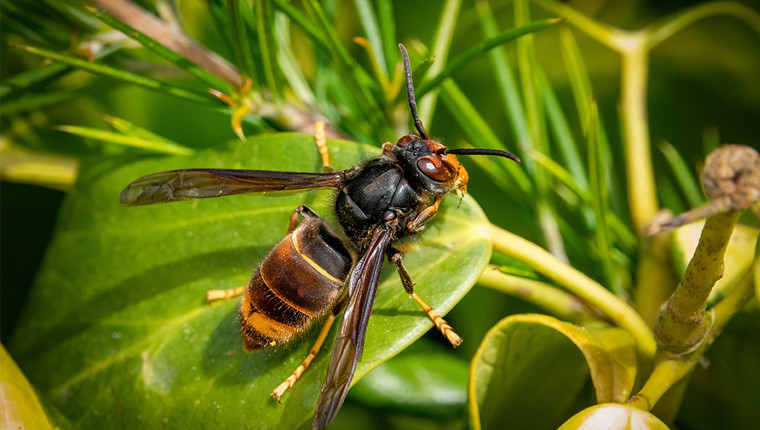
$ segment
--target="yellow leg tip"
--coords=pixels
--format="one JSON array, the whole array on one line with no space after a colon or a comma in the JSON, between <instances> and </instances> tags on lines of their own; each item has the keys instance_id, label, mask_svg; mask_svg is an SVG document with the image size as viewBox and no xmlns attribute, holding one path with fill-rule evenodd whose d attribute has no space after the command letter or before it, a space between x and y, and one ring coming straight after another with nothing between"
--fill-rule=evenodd
<instances>
[{"instance_id":1,"label":"yellow leg tip","mask_svg":"<svg viewBox=\"0 0 760 430\"><path fill-rule=\"evenodd\" d=\"M278 402L280 402L283 395L287 390L289 387L287 382L284 382L278 386L270 395L274 399Z\"/></svg>"},{"instance_id":2,"label":"yellow leg tip","mask_svg":"<svg viewBox=\"0 0 760 430\"><path fill-rule=\"evenodd\" d=\"M446 334L447 338L454 348L455 348L461 345L462 341L461 337L456 334L453 330L449 330Z\"/></svg>"},{"instance_id":3,"label":"yellow leg tip","mask_svg":"<svg viewBox=\"0 0 760 430\"><path fill-rule=\"evenodd\" d=\"M225 298L225 294L224 290L208 290L206 293L206 299L207 303L210 303L219 300L221 300Z\"/></svg>"},{"instance_id":4,"label":"yellow leg tip","mask_svg":"<svg viewBox=\"0 0 760 430\"><path fill-rule=\"evenodd\" d=\"M236 288L228 289L222 289L208 290L206 293L206 300L209 304L214 301L223 300L234 297L242 295L244 291L245 287L241 286Z\"/></svg>"}]
</instances>

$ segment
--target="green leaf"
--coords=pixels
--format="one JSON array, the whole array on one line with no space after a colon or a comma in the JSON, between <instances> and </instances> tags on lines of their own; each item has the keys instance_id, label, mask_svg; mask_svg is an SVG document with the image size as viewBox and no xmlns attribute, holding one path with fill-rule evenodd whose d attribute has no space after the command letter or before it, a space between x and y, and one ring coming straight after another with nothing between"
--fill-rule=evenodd
<instances>
[{"instance_id":1,"label":"green leaf","mask_svg":"<svg viewBox=\"0 0 760 430\"><path fill-rule=\"evenodd\" d=\"M598 402L625 401L631 393L636 373L636 352L633 338L624 329L603 327L586 328L567 323L545 315L526 314L507 317L491 329L484 339L472 362L470 382L470 418L475 428L500 428L499 423L508 423L515 428L556 428L568 415L575 399L581 391L590 374Z\"/></svg>"},{"instance_id":2,"label":"green leaf","mask_svg":"<svg viewBox=\"0 0 760 430\"><path fill-rule=\"evenodd\" d=\"M288 345L247 353L243 352L238 320L238 299L206 305L204 297L207 290L245 285L254 267L285 234L290 214L302 202L330 219L331 194L323 191L278 197L240 196L128 208L118 205L120 189L139 176L163 170L195 167L319 171L322 165L312 135L276 134L231 143L225 151L204 151L188 156L164 157L131 162L121 159L82 166L79 181L61 209L58 226L11 348L32 382L80 428L195 427L203 424L220 428L293 428L307 420L313 411L329 357L331 339L292 390L277 404L268 394L298 366L309 350L319 327ZM443 315L471 288L490 256L489 232L484 214L470 197L448 196L428 230L413 243L405 261L420 296ZM433 324L405 292L391 266L386 264L368 329L363 358L357 368L355 381L423 335ZM378 154L377 149L353 143L329 140L331 163L337 168L347 168Z\"/></svg>"},{"instance_id":3,"label":"green leaf","mask_svg":"<svg viewBox=\"0 0 760 430\"><path fill-rule=\"evenodd\" d=\"M26 377L2 344L0 344L0 373L3 377L0 381L0 404L4 405L0 413L0 427L7 429L21 429L25 428L45 430L53 428L48 417L45 413L38 397Z\"/></svg>"},{"instance_id":4,"label":"green leaf","mask_svg":"<svg viewBox=\"0 0 760 430\"><path fill-rule=\"evenodd\" d=\"M421 339L414 345L380 366L360 381L351 391L351 398L375 409L379 408L390 411L398 411L419 416L426 416L441 419L461 417L466 400L466 388L468 376L468 363L452 354L447 349L425 339Z\"/></svg>"}]
</instances>

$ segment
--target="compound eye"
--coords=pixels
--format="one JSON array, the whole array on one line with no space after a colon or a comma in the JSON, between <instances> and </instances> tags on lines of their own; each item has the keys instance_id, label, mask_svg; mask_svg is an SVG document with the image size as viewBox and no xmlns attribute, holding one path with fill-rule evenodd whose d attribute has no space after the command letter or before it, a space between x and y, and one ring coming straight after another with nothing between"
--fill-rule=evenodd
<instances>
[{"instance_id":1,"label":"compound eye","mask_svg":"<svg viewBox=\"0 0 760 430\"><path fill-rule=\"evenodd\" d=\"M451 180L456 176L456 172L448 165L444 165L439 157L435 156L426 156L418 158L417 165L420 171L430 178L439 182L443 182Z\"/></svg>"}]
</instances>

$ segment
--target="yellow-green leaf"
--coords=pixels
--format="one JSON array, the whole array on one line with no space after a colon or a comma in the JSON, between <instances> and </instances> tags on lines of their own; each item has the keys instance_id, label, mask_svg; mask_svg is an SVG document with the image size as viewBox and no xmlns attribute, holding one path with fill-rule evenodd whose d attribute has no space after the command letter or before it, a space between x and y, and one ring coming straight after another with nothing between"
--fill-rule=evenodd
<instances>
[{"instance_id":1,"label":"yellow-green leaf","mask_svg":"<svg viewBox=\"0 0 760 430\"><path fill-rule=\"evenodd\" d=\"M597 402L624 401L630 395L636 375L636 353L634 339L624 329L608 327L581 327L544 315L511 315L501 321L489 331L472 362L469 399L471 422L480 424L481 428L498 428L498 424L508 422L519 428L556 428L568 415L573 402L590 375Z\"/></svg>"},{"instance_id":2,"label":"yellow-green leaf","mask_svg":"<svg viewBox=\"0 0 760 430\"><path fill-rule=\"evenodd\" d=\"M4 346L0 344L0 382L0 428L7 429L34 429L45 430L53 428L34 390L21 370L8 353Z\"/></svg>"}]
</instances>

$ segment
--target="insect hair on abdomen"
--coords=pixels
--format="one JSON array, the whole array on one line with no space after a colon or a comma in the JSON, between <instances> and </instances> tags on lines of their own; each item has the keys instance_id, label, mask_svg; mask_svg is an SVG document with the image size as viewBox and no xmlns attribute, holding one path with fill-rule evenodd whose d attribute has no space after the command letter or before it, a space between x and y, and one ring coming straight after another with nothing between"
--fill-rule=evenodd
<instances>
[{"instance_id":1,"label":"insect hair on abdomen","mask_svg":"<svg viewBox=\"0 0 760 430\"><path fill-rule=\"evenodd\" d=\"M288 342L300 333L305 332L317 321L331 311L343 293L345 282L353 263L352 254L327 224L319 218L306 219L271 250L255 271L243 296L240 319L246 351L268 347L275 344Z\"/></svg>"}]
</instances>

